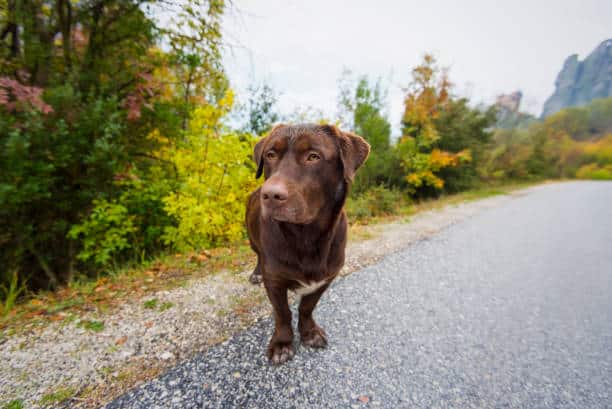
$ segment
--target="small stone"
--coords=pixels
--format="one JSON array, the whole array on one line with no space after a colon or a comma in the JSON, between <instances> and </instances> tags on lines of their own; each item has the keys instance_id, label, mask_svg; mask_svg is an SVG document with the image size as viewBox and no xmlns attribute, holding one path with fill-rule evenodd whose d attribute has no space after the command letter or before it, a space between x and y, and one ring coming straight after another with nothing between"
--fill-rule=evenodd
<instances>
[{"instance_id":1,"label":"small stone","mask_svg":"<svg viewBox=\"0 0 612 409\"><path fill-rule=\"evenodd\" d=\"M363 403L366 404L369 402L369 397L365 395L363 395L359 397L358 400Z\"/></svg>"}]
</instances>

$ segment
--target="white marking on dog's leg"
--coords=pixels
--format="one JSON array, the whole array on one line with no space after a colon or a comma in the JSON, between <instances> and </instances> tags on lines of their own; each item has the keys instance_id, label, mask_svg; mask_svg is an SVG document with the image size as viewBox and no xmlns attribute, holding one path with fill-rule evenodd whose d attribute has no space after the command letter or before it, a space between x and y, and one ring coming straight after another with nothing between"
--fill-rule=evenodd
<instances>
[{"instance_id":1,"label":"white marking on dog's leg","mask_svg":"<svg viewBox=\"0 0 612 409\"><path fill-rule=\"evenodd\" d=\"M302 286L294 290L297 295L302 296L310 294L315 292L324 285L326 284L326 280L322 280L322 281L307 283L301 282L303 281L298 281L298 283Z\"/></svg>"}]
</instances>

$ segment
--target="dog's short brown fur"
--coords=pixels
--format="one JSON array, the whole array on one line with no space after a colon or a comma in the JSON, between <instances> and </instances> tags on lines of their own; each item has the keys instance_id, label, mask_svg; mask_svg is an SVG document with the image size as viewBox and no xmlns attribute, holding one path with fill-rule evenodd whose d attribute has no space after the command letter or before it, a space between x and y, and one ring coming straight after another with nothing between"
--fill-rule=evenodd
<instances>
[{"instance_id":1,"label":"dog's short brown fur","mask_svg":"<svg viewBox=\"0 0 612 409\"><path fill-rule=\"evenodd\" d=\"M303 344L313 347L323 347L327 345L326 333L313 321L312 313L319 299L339 272L344 263L347 232L347 219L343 208L350 184L356 171L368 157L370 147L363 138L330 125L279 125L255 145L254 159L257 164L257 178L263 173L266 179L262 187L252 193L247 204L246 221L251 246L258 256L257 265L251 277L252 282L263 282L274 310L275 330L268 347L268 356L275 365L293 358L293 334L287 291L292 290L303 294L299 307L298 327Z\"/></svg>"}]
</instances>

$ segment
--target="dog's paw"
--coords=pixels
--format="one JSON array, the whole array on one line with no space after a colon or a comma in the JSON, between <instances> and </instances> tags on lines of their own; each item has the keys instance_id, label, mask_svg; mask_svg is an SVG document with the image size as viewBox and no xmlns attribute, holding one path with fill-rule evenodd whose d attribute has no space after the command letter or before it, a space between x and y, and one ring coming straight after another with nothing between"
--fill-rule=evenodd
<instances>
[{"instance_id":1,"label":"dog's paw","mask_svg":"<svg viewBox=\"0 0 612 409\"><path fill-rule=\"evenodd\" d=\"M293 345L291 344L273 343L268 348L268 357L273 365L279 365L293 358L294 352Z\"/></svg>"},{"instance_id":2,"label":"dog's paw","mask_svg":"<svg viewBox=\"0 0 612 409\"><path fill-rule=\"evenodd\" d=\"M328 345L327 336L325 332L322 328L316 326L305 333L301 334L301 340L303 344L309 347L318 348L323 348Z\"/></svg>"},{"instance_id":3,"label":"dog's paw","mask_svg":"<svg viewBox=\"0 0 612 409\"><path fill-rule=\"evenodd\" d=\"M257 285L261 284L263 281L263 279L262 274L257 274L254 272L250 275L249 280L249 282L252 284Z\"/></svg>"}]
</instances>

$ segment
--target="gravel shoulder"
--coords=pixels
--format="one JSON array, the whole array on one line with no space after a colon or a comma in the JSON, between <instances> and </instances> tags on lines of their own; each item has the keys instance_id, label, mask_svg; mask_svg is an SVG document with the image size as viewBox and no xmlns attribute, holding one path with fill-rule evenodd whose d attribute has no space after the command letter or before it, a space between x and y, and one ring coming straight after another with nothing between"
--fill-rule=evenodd
<instances>
[{"instance_id":1,"label":"gravel shoulder","mask_svg":"<svg viewBox=\"0 0 612 409\"><path fill-rule=\"evenodd\" d=\"M224 340L271 313L263 289L248 283L249 270L238 273L221 272L202 279L193 280L183 287L159 292L151 296L126 303L118 309L106 314L95 313L87 314L74 322L53 323L40 331L18 334L4 339L0 349L0 406L14 399L22 399L27 407L97 407L133 387ZM421 212L411 217L408 221L373 225L368 227L368 239L349 243L347 261L342 273L347 274L373 264L385 256L490 208L496 207L543 187L536 186L493 197L451 205L439 209ZM95 322L104 322L103 328L96 328Z\"/></svg>"}]
</instances>

